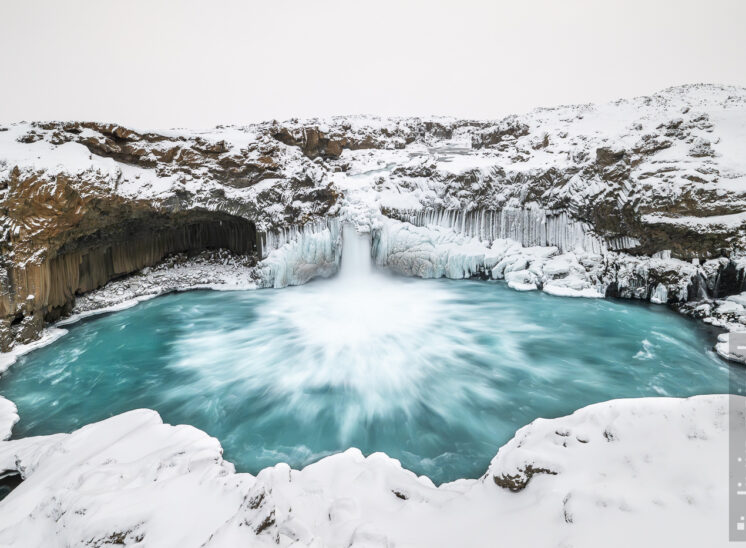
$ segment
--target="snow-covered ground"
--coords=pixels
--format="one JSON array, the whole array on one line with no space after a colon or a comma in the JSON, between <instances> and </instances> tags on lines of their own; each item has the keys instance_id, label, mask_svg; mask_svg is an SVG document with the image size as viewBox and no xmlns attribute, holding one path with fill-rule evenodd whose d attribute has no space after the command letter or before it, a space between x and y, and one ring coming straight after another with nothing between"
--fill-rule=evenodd
<instances>
[{"instance_id":1,"label":"snow-covered ground","mask_svg":"<svg viewBox=\"0 0 746 548\"><path fill-rule=\"evenodd\" d=\"M398 462L380 453L365 457L355 449L323 459L298 472L281 463L253 475L236 473L231 464L222 460L219 442L193 427L164 425L155 411L135 410L82 428L72 433L0 442L0 469L20 471L25 479L0 505L0 546L101 546L120 545L169 547L262 545L352 547L393 546L454 547L515 546L568 547L629 546L724 547L728 545L728 395L678 399L658 398L619 400L589 406L566 417L551 420L539 419L518 431L514 439L501 448L482 478L435 486L429 480L402 469ZM743 423L744 398L733 396L738 419Z\"/></svg>"},{"instance_id":2,"label":"snow-covered ground","mask_svg":"<svg viewBox=\"0 0 746 548\"><path fill-rule=\"evenodd\" d=\"M679 307L680 311L695 318L700 319L704 322L727 330L718 336L718 341L715 345L715 349L720 356L729 360L746 364L746 291L736 295L732 295L722 299L699 301L684 304Z\"/></svg>"}]
</instances>

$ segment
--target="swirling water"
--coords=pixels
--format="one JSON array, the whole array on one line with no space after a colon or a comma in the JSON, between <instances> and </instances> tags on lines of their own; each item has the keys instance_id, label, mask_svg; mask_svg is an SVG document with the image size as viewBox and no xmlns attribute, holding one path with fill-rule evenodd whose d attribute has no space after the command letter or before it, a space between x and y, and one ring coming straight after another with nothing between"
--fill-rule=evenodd
<instances>
[{"instance_id":1,"label":"swirling water","mask_svg":"<svg viewBox=\"0 0 746 548\"><path fill-rule=\"evenodd\" d=\"M0 380L0 393L18 404L21 420L13 432L16 437L67 431L130 409L145 407L159 411L166 422L191 424L218 438L239 470L253 472L282 461L298 467L354 445L367 453L384 451L407 467L438 482L481 475L498 449L520 427L538 417L558 417L588 404L615 398L664 395L679 396L728 392L730 374L746 385L746 370L722 361L710 350L714 336L698 324L659 306L616 301L560 298L538 292L518 293L497 282L404 279L356 270L352 276L345 267L341 277L286 289L237 292L198 291L164 296L123 311L74 323L65 337L22 358Z\"/></svg>"}]
</instances>

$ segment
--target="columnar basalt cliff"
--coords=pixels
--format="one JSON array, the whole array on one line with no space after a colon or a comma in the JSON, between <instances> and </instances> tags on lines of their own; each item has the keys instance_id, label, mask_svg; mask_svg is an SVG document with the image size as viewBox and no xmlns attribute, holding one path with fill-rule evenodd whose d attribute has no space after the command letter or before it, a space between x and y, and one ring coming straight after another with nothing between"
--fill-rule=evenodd
<instances>
[{"instance_id":1,"label":"columnar basalt cliff","mask_svg":"<svg viewBox=\"0 0 746 548\"><path fill-rule=\"evenodd\" d=\"M19 123L0 128L0 350L37 337L43 324L71 311L77 296L161 260L170 253L222 248L268 261L255 275L273 278L259 284L280 287L332 272L339 260L332 220L349 221L376 234L378 263L407 274L460 277L478 275L507 280L513 287L589 296L620 296L672 303L722 297L745 290L743 253L746 237L746 89L698 84L668 89L654 95L602 105L584 105L542 109L492 122L443 119L352 117L264 123L242 127L219 127L209 131L139 131L110 123ZM270 254L289 241L314 237L314 241L280 257Z\"/></svg>"},{"instance_id":2,"label":"columnar basalt cliff","mask_svg":"<svg viewBox=\"0 0 746 548\"><path fill-rule=\"evenodd\" d=\"M0 313L5 324L1 330L0 348L9 348L12 342L33 340L45 323L56 320L72 311L76 296L98 288L112 280L156 264L169 254L180 252L195 252L207 249L228 249L236 253L246 254L253 253L256 245L255 228L253 223L242 218L219 213L194 211L169 215L146 210L128 210L129 217L110 224L103 224L93 232L76 237L69 231L58 243L51 239L40 261L27 261L21 266L12 266L5 271L4 291L0 296ZM117 221L107 216L106 221Z\"/></svg>"}]
</instances>

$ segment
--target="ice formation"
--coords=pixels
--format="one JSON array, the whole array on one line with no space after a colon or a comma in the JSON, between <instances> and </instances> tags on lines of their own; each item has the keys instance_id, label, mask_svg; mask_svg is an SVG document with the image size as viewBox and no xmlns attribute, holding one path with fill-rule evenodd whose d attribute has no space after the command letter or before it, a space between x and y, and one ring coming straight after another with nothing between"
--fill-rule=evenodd
<instances>
[{"instance_id":1,"label":"ice formation","mask_svg":"<svg viewBox=\"0 0 746 548\"><path fill-rule=\"evenodd\" d=\"M494 279L504 279L510 287L520 290L529 290L541 288L550 293L568 296L604 297L605 287L581 264L580 260L601 262L601 256L578 248L573 252L561 253L558 248L537 246L525 247L518 242L510 239L485 240L453 231L437 224L424 227L417 227L408 223L390 220L383 223L380 229L375 231L373 251L376 264L388 267L401 274L429 278L442 276L457 279L480 275Z\"/></svg>"},{"instance_id":2,"label":"ice formation","mask_svg":"<svg viewBox=\"0 0 746 548\"><path fill-rule=\"evenodd\" d=\"M270 250L258 267L262 286L280 288L290 285L301 285L315 277L329 277L338 271L341 258L340 224L335 218L321 223L309 223L299 228L284 230L277 234L269 233L265 236L263 249Z\"/></svg>"},{"instance_id":3,"label":"ice formation","mask_svg":"<svg viewBox=\"0 0 746 548\"><path fill-rule=\"evenodd\" d=\"M555 247L561 251L571 251L579 247L593 253L598 253L608 250L605 242L593 234L587 224L574 220L564 211L547 211L537 207L515 208L506 207L498 210L488 210L480 209L472 211L436 209L425 209L404 217L411 223L417 226L441 226L450 228L459 233L482 240L511 239L527 247ZM632 239L616 242L616 246L633 247Z\"/></svg>"}]
</instances>

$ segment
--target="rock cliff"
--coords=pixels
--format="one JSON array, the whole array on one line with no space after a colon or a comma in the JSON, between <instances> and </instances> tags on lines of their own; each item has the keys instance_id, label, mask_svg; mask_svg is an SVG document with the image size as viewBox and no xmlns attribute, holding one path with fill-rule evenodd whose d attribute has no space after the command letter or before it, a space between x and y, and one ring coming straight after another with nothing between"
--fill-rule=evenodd
<instances>
[{"instance_id":1,"label":"rock cliff","mask_svg":"<svg viewBox=\"0 0 746 548\"><path fill-rule=\"evenodd\" d=\"M278 247L337 218L378 233L387 218L422 227L434 225L482 242L510 238L525 247L555 247L558 254L576 253L572 268L585 271L586 282L578 291L600 286L604 294L675 302L737 293L745 289L742 263L737 261L746 243L746 88L694 85L668 89L654 95L600 105L579 105L537 110L495 121L408 118L344 117L264 123L241 127L220 127L204 132L188 130L144 131L112 124L75 122L21 123L0 127L0 351L35 338L44 324L71 311L76 297L161 260L168 255L220 248L261 260ZM516 284L540 286L564 274L533 272L530 260L512 276ZM462 275L491 274L498 262L483 261L472 270L461 268ZM336 259L325 243L325 273ZM293 283L292 279L263 283L270 286ZM259 269L276 277L277 266Z\"/></svg>"}]
</instances>

